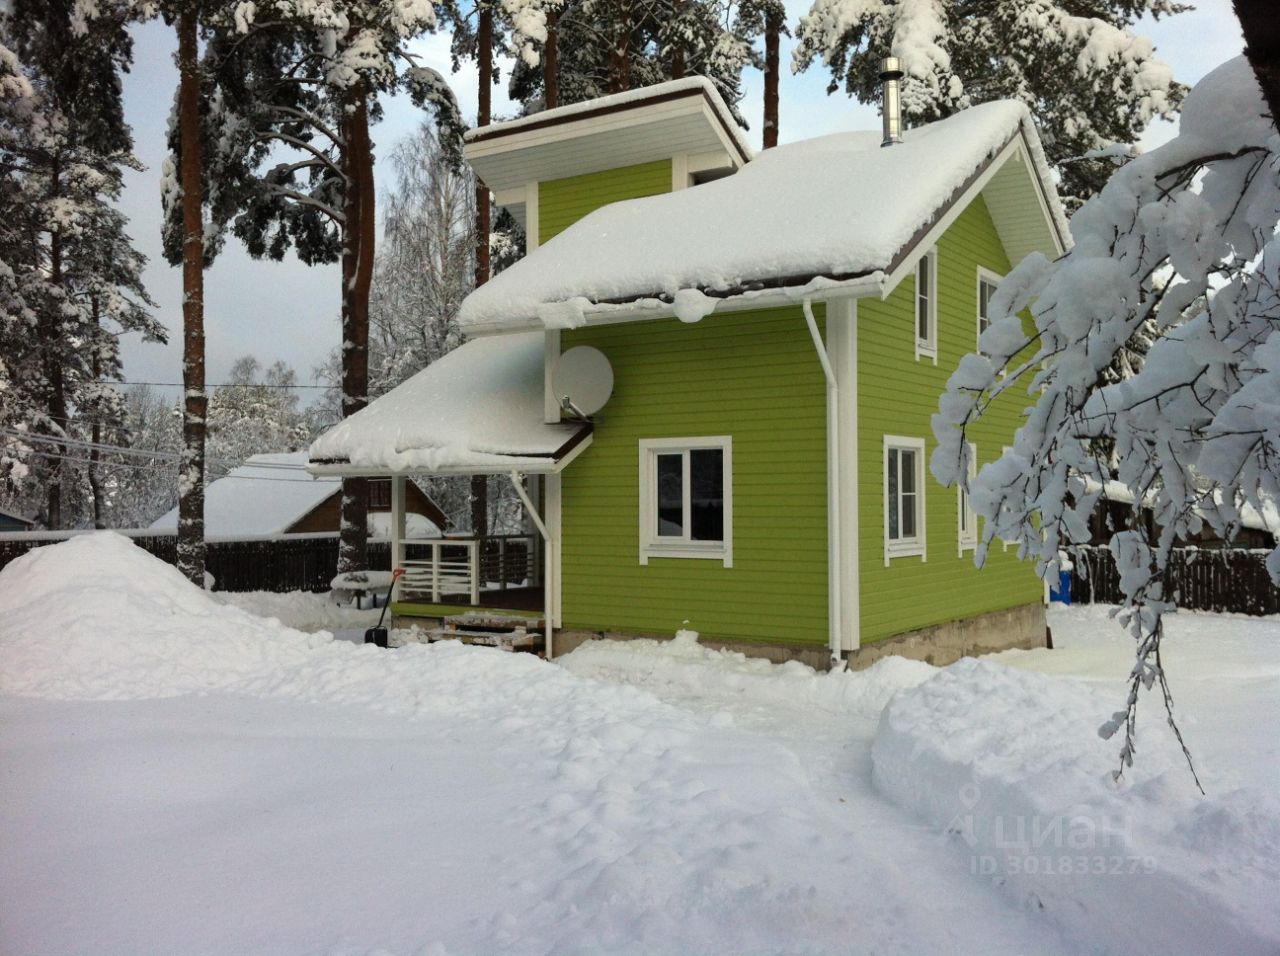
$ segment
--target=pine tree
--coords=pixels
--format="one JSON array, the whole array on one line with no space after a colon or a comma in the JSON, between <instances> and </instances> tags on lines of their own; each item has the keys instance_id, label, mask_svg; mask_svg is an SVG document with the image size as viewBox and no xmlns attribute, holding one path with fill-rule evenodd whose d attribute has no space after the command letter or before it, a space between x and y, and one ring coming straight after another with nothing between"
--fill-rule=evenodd
<instances>
[{"instance_id":1,"label":"pine tree","mask_svg":"<svg viewBox=\"0 0 1280 956\"><path fill-rule=\"evenodd\" d=\"M211 203L215 222L229 224L253 255L280 258L292 247L304 263L341 261L343 413L350 416L366 405L368 392L369 297L373 276L376 233L374 167L370 126L381 117L380 95L406 91L417 105L433 110L452 156L459 155L461 123L451 91L439 73L416 64L406 42L436 24L431 6L382 0L377 2L284 0L259 13L253 3L237 3L228 23L228 34L209 44L210 107L205 136L214 149ZM344 480L340 569L351 570L365 566L367 492L364 479ZM290 162L279 162L281 151L294 154Z\"/></svg>"},{"instance_id":2,"label":"pine tree","mask_svg":"<svg viewBox=\"0 0 1280 956\"><path fill-rule=\"evenodd\" d=\"M741 100L741 78L744 67L756 59L746 32L750 21L734 17L732 5L716 0L571 0L562 6L539 9L538 18L528 18L542 25L541 33L532 27L514 33L516 48L539 53L545 46L545 20L547 8L554 14L556 43L555 82L557 103L564 105L692 75L702 75L712 81L733 110ZM548 76L536 56L528 55L516 62L509 90L530 112L543 108Z\"/></svg>"},{"instance_id":3,"label":"pine tree","mask_svg":"<svg viewBox=\"0 0 1280 956\"><path fill-rule=\"evenodd\" d=\"M97 435L120 415L119 394L102 384L103 377L120 378L117 336L130 331L161 340L164 330L152 319L140 276L146 260L131 245L124 218L115 207L125 168L140 168L131 153L131 136L123 120L119 73L128 66L132 48L121 16L101 17L84 27L78 22L72 0L17 0L11 13L0 18L0 31L16 56L9 66L20 74L19 58L30 73L22 93L14 86L14 104L25 98L27 124L8 126L0 148L18 222L5 231L26 248L5 258L14 262L28 334L12 341L27 343L16 385L25 392L34 432L44 436L35 449L36 470L26 473L28 493L38 486L43 501L38 511L47 527L69 527L90 512L96 524L102 521L101 498L96 489L95 451L88 454L87 485L72 459L85 457L63 442Z\"/></svg>"},{"instance_id":4,"label":"pine tree","mask_svg":"<svg viewBox=\"0 0 1280 956\"><path fill-rule=\"evenodd\" d=\"M802 71L819 57L831 72L830 93L842 87L862 103L877 103L880 97L879 62L887 54L899 57L906 75L902 87L902 108L907 124L933 121L971 105L1002 98L1021 99L1034 113L1048 158L1061 175L1060 189L1071 209L1098 191L1115 168L1098 153L1135 141L1152 119L1175 114L1185 90L1173 80L1170 69L1155 57L1151 41L1128 30L1138 17L1173 15L1187 8L1174 0L1090 0L1084 3L920 0L814 0L809 13L800 19L792 70Z\"/></svg>"}]
</instances>

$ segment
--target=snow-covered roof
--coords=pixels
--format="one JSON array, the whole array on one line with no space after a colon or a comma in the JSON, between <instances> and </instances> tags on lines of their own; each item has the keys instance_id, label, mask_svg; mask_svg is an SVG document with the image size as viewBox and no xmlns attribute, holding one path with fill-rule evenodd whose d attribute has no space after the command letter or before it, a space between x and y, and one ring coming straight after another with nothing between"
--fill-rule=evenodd
<instances>
[{"instance_id":1,"label":"snow-covered roof","mask_svg":"<svg viewBox=\"0 0 1280 956\"><path fill-rule=\"evenodd\" d=\"M325 433L310 446L310 468L316 474L367 473L501 473L516 470L534 473L555 470L558 462L589 435L589 426L569 423L545 424L543 376L544 336L539 332L478 339L464 344Z\"/></svg>"},{"instance_id":2,"label":"snow-covered roof","mask_svg":"<svg viewBox=\"0 0 1280 956\"><path fill-rule=\"evenodd\" d=\"M280 534L340 488L340 480L332 478L316 478L305 471L307 456L305 452L255 455L223 477L209 483L205 490L205 534L211 536ZM177 527L177 511L176 507L151 524L153 529L172 529Z\"/></svg>"},{"instance_id":3,"label":"snow-covered roof","mask_svg":"<svg viewBox=\"0 0 1280 956\"><path fill-rule=\"evenodd\" d=\"M473 334L536 326L540 316L551 324L572 324L570 314L638 303L672 309L654 299L693 289L720 298L766 288L812 288L853 280L888 277L917 246L928 231L1006 148L1013 149L998 173L1015 161L1024 162L1039 197L1039 244L1052 255L1067 241L1065 223L1028 109L1018 102L1002 101L984 104L906 132L903 143L882 149L880 132L838 133L764 151L733 175L677 192L610 204L590 214L470 295L461 309L460 322Z\"/></svg>"},{"instance_id":4,"label":"snow-covered roof","mask_svg":"<svg viewBox=\"0 0 1280 956\"><path fill-rule=\"evenodd\" d=\"M33 526L35 522L31 519L15 513L0 509L0 518L9 519L23 524L27 526Z\"/></svg>"}]
</instances>

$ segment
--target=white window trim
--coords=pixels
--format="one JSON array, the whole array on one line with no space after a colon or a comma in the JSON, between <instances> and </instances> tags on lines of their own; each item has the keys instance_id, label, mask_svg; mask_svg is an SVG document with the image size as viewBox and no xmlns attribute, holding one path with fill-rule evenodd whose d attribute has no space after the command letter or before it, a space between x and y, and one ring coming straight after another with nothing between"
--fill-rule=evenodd
<instances>
[{"instance_id":1,"label":"white window trim","mask_svg":"<svg viewBox=\"0 0 1280 956\"><path fill-rule=\"evenodd\" d=\"M1005 277L979 265L976 272L975 287L975 350L977 354L985 355L980 346L979 341L981 333L981 289L984 282L992 284L998 287Z\"/></svg>"},{"instance_id":2,"label":"white window trim","mask_svg":"<svg viewBox=\"0 0 1280 956\"><path fill-rule=\"evenodd\" d=\"M884 435L882 453L882 499L884 563L887 568L892 559L911 556L920 556L922 563L927 560L926 547L927 540L924 471L925 440L921 438L905 436ZM891 541L889 535L889 452L891 448L912 450L916 452L917 524L917 535L911 539Z\"/></svg>"},{"instance_id":3,"label":"white window trim","mask_svg":"<svg viewBox=\"0 0 1280 956\"><path fill-rule=\"evenodd\" d=\"M732 436L697 436L660 439L641 439L639 446L639 563L646 566L651 558L678 558L720 560L726 568L732 568ZM663 452L719 448L723 452L724 538L722 542L701 542L660 537L656 534L656 454ZM684 487L689 488L687 473Z\"/></svg>"},{"instance_id":4,"label":"white window trim","mask_svg":"<svg viewBox=\"0 0 1280 956\"><path fill-rule=\"evenodd\" d=\"M939 293L937 281L937 264L938 260L937 247L933 246L923 254L917 265L915 286L912 301L912 319L916 361L928 357L936 366L938 359L938 303ZM927 322L930 334L927 338L922 339L919 334L919 271L921 267L928 268L930 277Z\"/></svg>"},{"instance_id":5,"label":"white window trim","mask_svg":"<svg viewBox=\"0 0 1280 956\"><path fill-rule=\"evenodd\" d=\"M969 494L957 483L957 514L958 556L963 558L966 551L970 551L976 548L978 540L977 526L978 518L971 506ZM969 459L967 469L970 485L977 474L977 446L973 443L966 443L968 447ZM962 520L968 514L968 531L963 528Z\"/></svg>"}]
</instances>

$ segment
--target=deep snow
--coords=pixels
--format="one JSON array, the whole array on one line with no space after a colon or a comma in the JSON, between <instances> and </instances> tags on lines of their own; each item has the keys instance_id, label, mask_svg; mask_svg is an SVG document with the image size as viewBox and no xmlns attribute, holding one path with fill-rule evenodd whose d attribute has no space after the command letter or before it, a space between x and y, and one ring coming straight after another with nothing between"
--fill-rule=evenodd
<instances>
[{"instance_id":1,"label":"deep snow","mask_svg":"<svg viewBox=\"0 0 1280 956\"><path fill-rule=\"evenodd\" d=\"M777 668L681 642L583 648L555 667L532 658L447 643L388 652L300 633L217 602L117 535L97 534L36 550L0 573L0 788L0 951L289 953L654 952L1082 952L1096 949L1098 914L1039 909L971 868L971 847L873 789L871 747L885 702L936 676L926 665L890 660L862 673L819 676L796 664ZM1275 753L1275 624L1202 617L1200 631L1239 631L1197 676L1220 683L1183 701L1211 779L1219 732L1241 733L1228 760L1264 738ZM1093 649L1098 620L1085 613L1054 621L1065 650L1042 655L1046 668L1079 665L1097 677L1114 662ZM1259 893L1272 892L1267 860L1241 861ZM1203 720L1202 703L1237 715ZM1034 668L1036 654L1005 661Z\"/></svg>"}]
</instances>

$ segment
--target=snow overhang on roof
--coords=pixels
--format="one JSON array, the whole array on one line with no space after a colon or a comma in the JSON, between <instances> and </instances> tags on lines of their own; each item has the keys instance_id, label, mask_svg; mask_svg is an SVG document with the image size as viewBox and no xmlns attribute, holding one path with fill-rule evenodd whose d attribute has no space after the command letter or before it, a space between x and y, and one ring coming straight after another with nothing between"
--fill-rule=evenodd
<instances>
[{"instance_id":1,"label":"snow overhang on roof","mask_svg":"<svg viewBox=\"0 0 1280 956\"><path fill-rule=\"evenodd\" d=\"M514 120L468 130L463 153L481 180L494 192L500 204L508 205L507 194L530 183L666 159L683 154L706 158L702 167L729 171L748 162L753 154L734 118L713 85L703 77L691 77L550 110ZM514 201L524 202L520 193Z\"/></svg>"},{"instance_id":2,"label":"snow overhang on roof","mask_svg":"<svg viewBox=\"0 0 1280 956\"><path fill-rule=\"evenodd\" d=\"M670 316L678 292L696 312L699 294L717 301L702 304L703 312L727 300L752 306L804 296L887 295L972 197L982 194L1012 261L1037 250L1054 259L1069 246L1066 221L1029 112L1020 102L1003 101L977 106L949 118L905 132L903 143L882 149L879 131L834 134L765 151L734 175L677 192L615 203L594 211L471 294L462 305L460 322L470 335L543 327L570 327L585 321Z\"/></svg>"},{"instance_id":3,"label":"snow overhang on roof","mask_svg":"<svg viewBox=\"0 0 1280 956\"><path fill-rule=\"evenodd\" d=\"M544 422L544 334L537 332L478 339L464 344L325 433L311 445L308 470L317 475L450 474L554 473L560 470L590 443L590 424Z\"/></svg>"}]
</instances>

